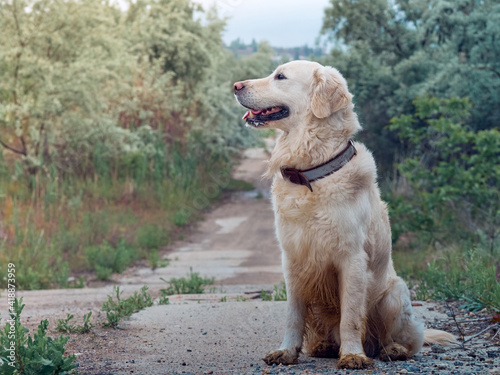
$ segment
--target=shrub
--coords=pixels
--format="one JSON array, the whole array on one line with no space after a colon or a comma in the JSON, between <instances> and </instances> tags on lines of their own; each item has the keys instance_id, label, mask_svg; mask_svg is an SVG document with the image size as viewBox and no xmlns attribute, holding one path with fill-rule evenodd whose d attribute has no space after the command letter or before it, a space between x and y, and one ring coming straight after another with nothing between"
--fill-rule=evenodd
<instances>
[{"instance_id":1,"label":"shrub","mask_svg":"<svg viewBox=\"0 0 500 375\"><path fill-rule=\"evenodd\" d=\"M459 239L477 239L481 232L488 238L490 249L493 252L500 234L500 131L496 129L473 131L466 124L472 104L467 98L440 99L425 97L413 101L417 112L413 115L405 115L392 119L389 128L398 132L400 137L407 142L409 156L397 166L401 176L401 185L392 199L391 206L395 239L402 233L411 232L427 233L431 240L447 241L450 236Z\"/></svg>"},{"instance_id":2,"label":"shrub","mask_svg":"<svg viewBox=\"0 0 500 375\"><path fill-rule=\"evenodd\" d=\"M60 335L58 338L52 339L46 335L49 323L48 320L42 320L32 338L30 335L25 335L30 331L21 324L20 318L24 305L21 298L20 300L15 299L13 306L13 312L10 313L11 322L7 322L4 328L0 333L0 358L2 362L0 366L1 373L7 375L13 374L28 375L43 375L69 374L77 367L73 362L76 360L75 356L64 356L66 344L70 337ZM11 342L14 342L15 359L12 361L10 357ZM13 362L13 366L9 365Z\"/></svg>"},{"instance_id":3,"label":"shrub","mask_svg":"<svg viewBox=\"0 0 500 375\"><path fill-rule=\"evenodd\" d=\"M120 273L124 271L128 265L137 259L137 251L132 247L122 238L119 241L116 248L105 242L101 245L97 246L91 246L86 249L85 252L86 257L89 264L95 271L99 280L107 280L112 272Z\"/></svg>"},{"instance_id":4,"label":"shrub","mask_svg":"<svg viewBox=\"0 0 500 375\"><path fill-rule=\"evenodd\" d=\"M137 245L141 248L146 249L157 249L161 246L165 246L168 245L169 239L169 234L167 230L157 225L148 224L143 226L139 227L137 231L136 238Z\"/></svg>"}]
</instances>

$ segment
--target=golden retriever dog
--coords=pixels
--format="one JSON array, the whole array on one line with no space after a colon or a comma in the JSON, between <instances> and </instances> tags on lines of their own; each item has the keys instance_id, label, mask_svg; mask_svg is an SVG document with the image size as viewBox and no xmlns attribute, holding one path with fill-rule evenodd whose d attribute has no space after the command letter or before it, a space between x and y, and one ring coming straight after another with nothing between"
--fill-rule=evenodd
<instances>
[{"instance_id":1,"label":"golden retriever dog","mask_svg":"<svg viewBox=\"0 0 500 375\"><path fill-rule=\"evenodd\" d=\"M372 365L372 357L378 356L383 360L406 360L419 351L424 342L450 344L456 340L450 333L434 330L424 330L423 324L416 321L413 314L409 291L404 281L396 275L391 257L391 232L386 204L380 198L374 159L363 144L351 140L360 127L346 81L336 69L307 61L294 61L280 66L269 77L234 83L234 90L237 101L249 111L244 115L247 125L258 128L274 128L283 130L270 157L267 175L273 178L272 197L276 230L282 251L282 259L288 298L285 334L280 348L267 354L264 360L267 364L295 364L303 348L310 356L339 358L337 364L338 368L361 369Z\"/></svg>"}]
</instances>

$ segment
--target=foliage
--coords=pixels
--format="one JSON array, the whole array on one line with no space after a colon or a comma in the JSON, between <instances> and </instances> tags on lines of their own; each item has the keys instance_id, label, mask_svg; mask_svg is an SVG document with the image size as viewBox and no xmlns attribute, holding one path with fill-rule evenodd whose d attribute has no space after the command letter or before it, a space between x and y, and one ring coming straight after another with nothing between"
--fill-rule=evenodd
<instances>
[{"instance_id":1,"label":"foliage","mask_svg":"<svg viewBox=\"0 0 500 375\"><path fill-rule=\"evenodd\" d=\"M122 239L119 240L115 248L106 242L101 245L88 247L85 251L85 254L91 267L95 270L98 279L103 280L107 280L112 272L120 273L124 271L128 265L137 259L137 251Z\"/></svg>"},{"instance_id":2,"label":"foliage","mask_svg":"<svg viewBox=\"0 0 500 375\"><path fill-rule=\"evenodd\" d=\"M475 311L487 308L500 313L500 284L497 280L497 267L492 260L487 244L481 242L470 250L466 247L461 252L454 249L442 252L440 256L429 261L424 268L418 269L418 264L409 263L405 255L406 267L409 267L410 281L413 285L418 300L437 299L452 299L464 301L464 308ZM397 258L403 254L396 254Z\"/></svg>"},{"instance_id":3,"label":"foliage","mask_svg":"<svg viewBox=\"0 0 500 375\"><path fill-rule=\"evenodd\" d=\"M348 81L362 124L369 132L359 135L374 153L384 174L388 174L399 150L398 138L384 127L392 117L413 113L412 101L421 96L428 95L440 98L467 97L474 103L468 123L472 130L490 129L496 127L500 119L500 63L497 57L500 53L500 45L495 37L500 31L500 5L497 1L397 0L330 0L330 6L325 11L323 32L329 35L336 46L329 57L323 58L321 62L335 66L341 71Z\"/></svg>"},{"instance_id":4,"label":"foliage","mask_svg":"<svg viewBox=\"0 0 500 375\"><path fill-rule=\"evenodd\" d=\"M414 101L416 111L413 116L405 115L392 119L390 129L398 133L402 140L408 142L409 156L398 166L406 191L396 197L391 206L393 210L392 214L395 218L393 228L396 237L402 233L411 232L427 232L436 241L449 242L450 235L456 239L471 239L481 235L486 236L492 256L498 250L500 218L500 132L496 129L474 131L465 123L472 105L468 99L440 99L424 97Z\"/></svg>"},{"instance_id":5,"label":"foliage","mask_svg":"<svg viewBox=\"0 0 500 375\"><path fill-rule=\"evenodd\" d=\"M72 373L76 366L73 362L76 360L75 356L64 356L65 350L65 345L70 338L62 335L55 339L46 336L48 325L48 320L42 320L39 325L36 333L31 338L31 335L25 336L30 331L21 324L20 316L25 305L22 302L22 297L19 301L16 297L13 306L13 311L10 312L10 319L0 333L0 357L1 361L0 368L2 374L20 374L24 375L57 374L67 374ZM13 348L15 355L15 359L8 358L11 354L11 348ZM14 366L8 364L13 362Z\"/></svg>"},{"instance_id":6,"label":"foliage","mask_svg":"<svg viewBox=\"0 0 500 375\"><path fill-rule=\"evenodd\" d=\"M32 223L23 228L18 216L18 209L15 203L13 205L14 242L10 244L0 239L0 266L5 268L8 263L12 263L16 264L18 271L16 275L16 284L19 289L38 289L47 288L54 284L58 284L64 287L67 286L67 281L69 274L69 266L63 259L60 249L48 242L44 231L37 232ZM6 285L6 280L0 279L0 285ZM28 217L32 216L34 212L28 212ZM53 269L57 269L58 273L54 273Z\"/></svg>"},{"instance_id":7,"label":"foliage","mask_svg":"<svg viewBox=\"0 0 500 375\"><path fill-rule=\"evenodd\" d=\"M167 296L177 294L200 294L204 293L204 286L212 285L216 278L204 278L199 275L199 273L193 272L191 267L187 278L183 277L179 278L171 278L168 282L162 278L161 279L169 285L166 289L161 289L161 296Z\"/></svg>"},{"instance_id":8,"label":"foliage","mask_svg":"<svg viewBox=\"0 0 500 375\"><path fill-rule=\"evenodd\" d=\"M124 318L128 318L134 313L153 305L153 300L150 294L147 292L148 288L147 286L143 286L139 292L135 291L133 295L125 299L121 298L123 291L120 291L120 287L114 286L113 290L116 302L111 295L108 295L108 300L102 304L102 311L106 312L107 321L103 325L104 327L115 328L119 328L119 322Z\"/></svg>"},{"instance_id":9,"label":"foliage","mask_svg":"<svg viewBox=\"0 0 500 375\"><path fill-rule=\"evenodd\" d=\"M500 136L498 129L474 130L467 124L472 104L467 98L438 99L430 97L424 97L414 100L415 110L414 115L402 115L391 120L390 129L398 134L409 153L397 167L400 174L392 194L390 208L394 240L396 240L395 264L398 271L415 283L416 296L420 299L437 298L441 299L452 298L464 301L467 308L472 309L490 308L498 311L500 307L500 285L497 280L498 259L500 254Z\"/></svg>"},{"instance_id":10,"label":"foliage","mask_svg":"<svg viewBox=\"0 0 500 375\"><path fill-rule=\"evenodd\" d=\"M66 319L59 319L56 329L57 331L67 333L87 333L91 331L94 326L90 321L91 316L92 312L87 313L89 314L84 314L83 319L83 325L75 325L69 322L74 318L74 314L67 314Z\"/></svg>"},{"instance_id":11,"label":"foliage","mask_svg":"<svg viewBox=\"0 0 500 375\"><path fill-rule=\"evenodd\" d=\"M138 228L136 236L136 241L139 247L146 249L158 249L160 246L164 246L168 245L169 237L169 233L159 226L157 225L147 224Z\"/></svg>"},{"instance_id":12,"label":"foliage","mask_svg":"<svg viewBox=\"0 0 500 375\"><path fill-rule=\"evenodd\" d=\"M242 111L233 98L232 83L250 71L257 76L267 75L272 69L272 52L263 44L254 59L237 60L223 46L221 35L224 24L213 11L205 12L188 0L148 0L130 3L127 11L120 10L114 1L0 0L0 82L0 253L0 266L12 261L20 264L19 285L27 289L66 286L69 273L88 269L87 249L97 247L109 255L117 251L117 239L123 237L131 246L142 249L140 256L148 259L156 247L166 243L172 224L184 227L219 197L221 186L208 190L212 177L227 174L239 149L255 143L257 135L244 127L240 119ZM123 267L110 260L101 264L91 256L91 267L103 278Z\"/></svg>"}]
</instances>

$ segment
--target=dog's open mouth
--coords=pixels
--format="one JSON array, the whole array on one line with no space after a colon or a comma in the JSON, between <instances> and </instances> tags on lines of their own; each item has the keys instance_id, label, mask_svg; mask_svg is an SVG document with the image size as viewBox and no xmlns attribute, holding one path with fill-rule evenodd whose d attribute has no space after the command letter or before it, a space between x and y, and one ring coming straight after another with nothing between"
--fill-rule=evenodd
<instances>
[{"instance_id":1,"label":"dog's open mouth","mask_svg":"<svg viewBox=\"0 0 500 375\"><path fill-rule=\"evenodd\" d=\"M247 124L256 127L264 126L267 123L271 121L276 121L284 118L289 115L289 108L282 106L277 106L259 110L251 109L245 113L242 119L246 120Z\"/></svg>"}]
</instances>

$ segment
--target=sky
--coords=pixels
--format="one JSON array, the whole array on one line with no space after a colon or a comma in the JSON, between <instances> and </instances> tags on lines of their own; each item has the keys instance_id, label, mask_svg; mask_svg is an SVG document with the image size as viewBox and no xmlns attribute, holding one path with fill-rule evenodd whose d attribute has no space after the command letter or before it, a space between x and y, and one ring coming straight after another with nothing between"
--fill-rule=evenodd
<instances>
[{"instance_id":1,"label":"sky","mask_svg":"<svg viewBox=\"0 0 500 375\"><path fill-rule=\"evenodd\" d=\"M226 30L223 36L224 42L228 44L239 37L244 42L248 44L254 39L258 42L266 39L273 47L294 47L306 45L313 47L320 32L325 9L329 4L329 0L193 0L208 9L214 2L217 7L220 17L228 17ZM122 0L117 0L123 9L124 4Z\"/></svg>"},{"instance_id":2,"label":"sky","mask_svg":"<svg viewBox=\"0 0 500 375\"><path fill-rule=\"evenodd\" d=\"M250 43L254 37L257 42L264 40L269 41L272 46L281 47L295 47L307 44L311 47L315 45L316 40L320 33L325 8L329 5L329 0L199 0L195 0L206 8L215 2L220 16L228 17L226 30L223 39L227 44L239 37L246 43Z\"/></svg>"}]
</instances>

